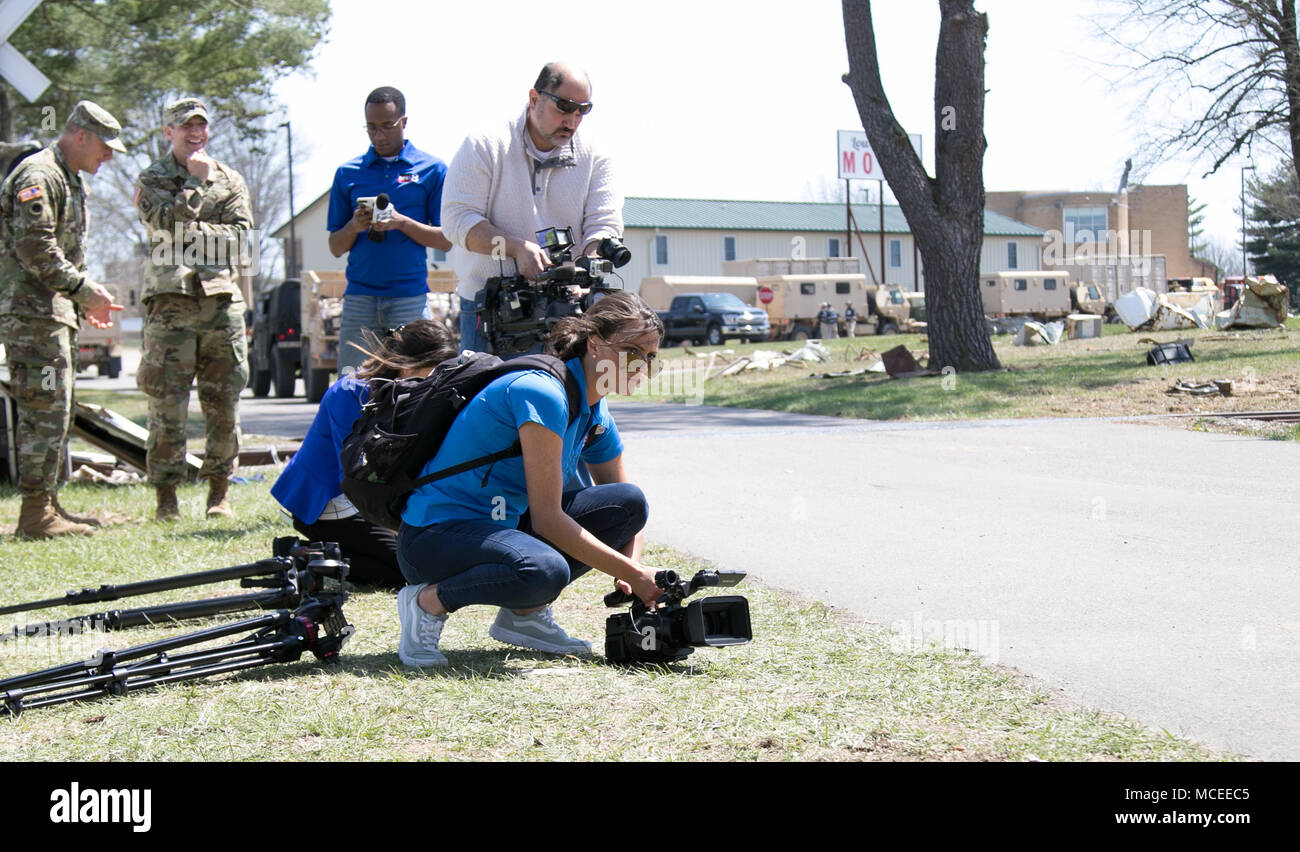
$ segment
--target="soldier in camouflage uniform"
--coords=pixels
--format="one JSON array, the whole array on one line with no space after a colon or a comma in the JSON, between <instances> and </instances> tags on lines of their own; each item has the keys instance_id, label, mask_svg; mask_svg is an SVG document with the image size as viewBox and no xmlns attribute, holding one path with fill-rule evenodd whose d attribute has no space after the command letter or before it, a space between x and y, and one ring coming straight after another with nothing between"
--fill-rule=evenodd
<instances>
[{"instance_id":1,"label":"soldier in camouflage uniform","mask_svg":"<svg viewBox=\"0 0 1300 852\"><path fill-rule=\"evenodd\" d=\"M190 386L197 377L199 398L206 424L206 452L199 478L209 480L207 516L232 516L226 491L237 460L239 445L238 396L249 378L243 300L238 281L239 265L246 261L253 223L248 189L239 173L207 156L208 112L200 99L185 98L166 106L164 133L171 147L165 156L145 169L138 178L135 202L139 217L149 231L151 250L142 297L146 310L142 361L136 383L149 397L148 480L157 488L157 519L180 517L175 488L185 477L186 426Z\"/></svg>"},{"instance_id":2,"label":"soldier in camouflage uniform","mask_svg":"<svg viewBox=\"0 0 1300 852\"><path fill-rule=\"evenodd\" d=\"M73 364L79 313L99 328L108 328L111 310L122 310L103 286L90 280L85 271L86 192L78 172L93 173L117 151L124 152L119 124L108 112L88 101L78 102L57 141L20 162L0 188L0 338L5 345L11 388L18 407L17 453L22 507L16 532L21 536L36 538L92 533L97 520L69 515L58 504L56 494L71 421Z\"/></svg>"}]
</instances>

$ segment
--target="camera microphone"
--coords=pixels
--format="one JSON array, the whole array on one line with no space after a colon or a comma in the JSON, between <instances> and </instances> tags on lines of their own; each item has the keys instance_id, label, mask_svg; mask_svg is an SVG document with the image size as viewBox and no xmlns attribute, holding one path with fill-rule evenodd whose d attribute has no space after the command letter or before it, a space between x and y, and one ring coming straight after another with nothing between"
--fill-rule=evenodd
<instances>
[{"instance_id":1,"label":"camera microphone","mask_svg":"<svg viewBox=\"0 0 1300 852\"><path fill-rule=\"evenodd\" d=\"M388 195L381 192L375 199L372 223L391 221L393 212ZM382 231L377 231L372 228L368 231L369 239L374 242L383 242L386 237L386 233Z\"/></svg>"}]
</instances>

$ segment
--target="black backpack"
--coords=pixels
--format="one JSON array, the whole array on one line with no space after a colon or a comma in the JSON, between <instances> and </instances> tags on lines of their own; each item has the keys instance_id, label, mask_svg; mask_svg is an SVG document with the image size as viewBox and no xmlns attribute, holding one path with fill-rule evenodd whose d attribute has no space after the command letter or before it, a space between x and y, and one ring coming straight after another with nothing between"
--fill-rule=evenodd
<instances>
[{"instance_id":1,"label":"black backpack","mask_svg":"<svg viewBox=\"0 0 1300 852\"><path fill-rule=\"evenodd\" d=\"M371 381L368 399L340 451L343 492L367 521L389 529L398 530L407 498L416 489L428 483L523 453L519 441L500 451L421 477L420 470L437 452L457 415L475 395L498 377L518 371L541 370L563 381L567 392L570 424L585 405L585 392L560 359L547 355L524 355L505 361L489 353L466 353L438 365L428 377Z\"/></svg>"}]
</instances>

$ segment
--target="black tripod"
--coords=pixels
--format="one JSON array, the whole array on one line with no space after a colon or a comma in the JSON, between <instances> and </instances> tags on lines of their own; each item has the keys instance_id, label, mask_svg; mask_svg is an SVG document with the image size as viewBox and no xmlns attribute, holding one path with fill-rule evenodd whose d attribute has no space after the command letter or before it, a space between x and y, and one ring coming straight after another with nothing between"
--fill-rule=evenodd
<instances>
[{"instance_id":1,"label":"black tripod","mask_svg":"<svg viewBox=\"0 0 1300 852\"><path fill-rule=\"evenodd\" d=\"M337 662L338 652L355 630L344 618L341 607L347 593L341 589L305 600L296 610L281 610L246 620L119 651L102 650L89 660L62 665L0 681L0 698L6 711L15 716L27 709L127 693L134 690L252 668L272 663L296 661L307 650L325 662ZM171 655L174 649L244 632L253 629L252 635L222 647Z\"/></svg>"},{"instance_id":2,"label":"black tripod","mask_svg":"<svg viewBox=\"0 0 1300 852\"><path fill-rule=\"evenodd\" d=\"M318 589L322 577L346 578L346 563L336 543L305 543L291 536L274 539L273 557L253 563L119 585L107 584L68 593L60 597L0 607L0 615L59 606L110 601L157 592L240 579L242 588L265 588L271 591L234 595L139 608L114 610L70 617L66 619L16 626L0 636L0 642L17 638L57 634L76 634L91 630L105 631L253 609L295 608Z\"/></svg>"}]
</instances>

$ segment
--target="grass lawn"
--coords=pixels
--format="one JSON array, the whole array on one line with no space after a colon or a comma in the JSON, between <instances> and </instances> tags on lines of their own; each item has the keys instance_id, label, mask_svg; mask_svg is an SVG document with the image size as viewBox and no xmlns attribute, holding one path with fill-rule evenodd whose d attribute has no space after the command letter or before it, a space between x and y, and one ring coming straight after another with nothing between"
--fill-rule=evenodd
<instances>
[{"instance_id":1,"label":"grass lawn","mask_svg":"<svg viewBox=\"0 0 1300 852\"><path fill-rule=\"evenodd\" d=\"M664 350L665 371L634 399L685 402L881 420L926 420L1082 416L1113 416L1300 408L1300 320L1292 318L1287 329L1231 332L1192 330L1132 333L1122 326L1105 326L1102 339L1066 340L1055 346L1014 346L1006 334L993 339L1003 370L897 381L879 373L828 379L811 378L811 374L859 369L874 360L866 351L877 353L901 344L918 355L926 349L925 339L916 335L843 339L828 342L832 361L812 368L788 366L701 381L706 358L723 347L694 347L701 360L683 359L686 353L676 346ZM1144 358L1151 345L1144 338L1163 342L1191 339L1194 362L1151 367ZM1215 379L1231 379L1236 386L1232 397L1192 397L1165 392L1177 381L1205 382ZM794 351L791 341L730 346L737 357L761 349ZM727 358L715 362L714 373Z\"/></svg>"},{"instance_id":2,"label":"grass lawn","mask_svg":"<svg viewBox=\"0 0 1300 852\"><path fill-rule=\"evenodd\" d=\"M1229 756L1104 713L1067 705L1013 671L988 665L969 652L909 646L883 628L856 621L840 612L749 580L734 590L750 598L756 641L741 647L699 650L683 664L643 669L608 667L601 658L557 657L513 649L487 637L493 611L474 607L453 615L442 640L452 667L433 674L405 668L397 659L398 624L392 592L358 590L344 608L357 632L334 668L308 660L147 690L119 698L31 710L16 718L0 718L0 760L571 760L1223 760ZM142 580L242 563L269 556L271 538L291 532L262 482L233 487L237 519L200 520L204 492L198 485L181 488L182 521L170 525L138 520L88 538L27 542L0 536L0 562L6 570L3 604L58 596L71 589ZM159 627L85 637L43 637L0 643L0 678L89 657L98 647L125 648L180 631ZM569 630L603 645L605 577L583 577L556 604L557 617ZM104 506L142 520L150 516L154 494L145 486L108 487L77 483L64 487L63 502L75 511ZM107 609L235 592L234 583L116 602L6 616L0 627ZM654 547L647 562L689 574L705 566L685 555ZM0 491L0 521L13 527L20 502L12 490Z\"/></svg>"}]
</instances>

